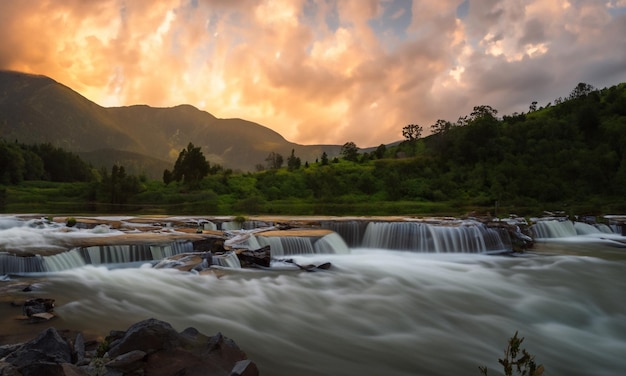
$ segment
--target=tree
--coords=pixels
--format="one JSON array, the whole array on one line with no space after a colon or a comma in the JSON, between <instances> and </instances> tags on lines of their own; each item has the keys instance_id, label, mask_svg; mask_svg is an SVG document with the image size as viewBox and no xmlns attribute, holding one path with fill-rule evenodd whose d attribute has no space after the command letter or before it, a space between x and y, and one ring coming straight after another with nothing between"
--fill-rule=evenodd
<instances>
[{"instance_id":1,"label":"tree","mask_svg":"<svg viewBox=\"0 0 626 376\"><path fill-rule=\"evenodd\" d=\"M423 130L424 129L420 126L416 124L410 124L402 128L402 133L405 138L408 142L413 142L420 138L422 134Z\"/></svg>"},{"instance_id":2,"label":"tree","mask_svg":"<svg viewBox=\"0 0 626 376\"><path fill-rule=\"evenodd\" d=\"M175 163L174 168L171 174L171 178L188 186L196 186L203 178L207 176L210 170L210 165L204 156L201 150L201 147L196 147L190 142L186 149L181 150ZM164 170L164 183L167 174Z\"/></svg>"},{"instance_id":3,"label":"tree","mask_svg":"<svg viewBox=\"0 0 626 376\"><path fill-rule=\"evenodd\" d=\"M474 105L473 110L470 114L470 118L469 120L470 122L478 119L484 118L495 119L498 112L497 110L488 105L478 105L480 106L475 106Z\"/></svg>"},{"instance_id":4,"label":"tree","mask_svg":"<svg viewBox=\"0 0 626 376\"><path fill-rule=\"evenodd\" d=\"M292 149L291 154L287 159L287 166L289 171L292 171L300 168L301 164L301 160L300 158L295 156L295 151L296 150Z\"/></svg>"},{"instance_id":5,"label":"tree","mask_svg":"<svg viewBox=\"0 0 626 376\"><path fill-rule=\"evenodd\" d=\"M436 124L431 125L431 130L432 134L439 135L447 133L453 126L454 125L450 122L445 120L439 119L434 123Z\"/></svg>"},{"instance_id":6,"label":"tree","mask_svg":"<svg viewBox=\"0 0 626 376\"><path fill-rule=\"evenodd\" d=\"M328 156L326 152L323 152L321 156L321 164L324 165L328 165L329 163L329 161Z\"/></svg>"},{"instance_id":7,"label":"tree","mask_svg":"<svg viewBox=\"0 0 626 376\"><path fill-rule=\"evenodd\" d=\"M576 99L585 97L593 91L596 89L591 85L582 82L577 84L577 86L573 89L568 98L569 99Z\"/></svg>"},{"instance_id":8,"label":"tree","mask_svg":"<svg viewBox=\"0 0 626 376\"><path fill-rule=\"evenodd\" d=\"M374 153L377 159L383 159L387 149L386 146L383 144L382 144L378 146Z\"/></svg>"},{"instance_id":9,"label":"tree","mask_svg":"<svg viewBox=\"0 0 626 376\"><path fill-rule=\"evenodd\" d=\"M280 153L270 152L268 156L265 160L267 164L268 169L279 169L282 167L283 163L283 157Z\"/></svg>"},{"instance_id":10,"label":"tree","mask_svg":"<svg viewBox=\"0 0 626 376\"><path fill-rule=\"evenodd\" d=\"M342 146L341 150L341 154L345 160L351 161L353 162L357 162L358 158L358 153L359 149L355 143L353 142L347 142Z\"/></svg>"}]
</instances>

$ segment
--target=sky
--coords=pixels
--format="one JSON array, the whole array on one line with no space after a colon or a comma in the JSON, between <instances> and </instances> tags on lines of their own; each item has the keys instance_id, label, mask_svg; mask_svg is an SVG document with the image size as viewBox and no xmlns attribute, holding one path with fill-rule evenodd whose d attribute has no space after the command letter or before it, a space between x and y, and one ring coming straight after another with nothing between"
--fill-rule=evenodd
<instances>
[{"instance_id":1,"label":"sky","mask_svg":"<svg viewBox=\"0 0 626 376\"><path fill-rule=\"evenodd\" d=\"M216 0L1 0L0 5L0 68L49 76L105 107L145 104L164 108L188 103L221 118L243 118L271 128L291 141L303 144L341 144L352 142L363 148L402 139L402 128L410 123L423 126L425 136L438 119L452 121L469 114L475 105L490 105L502 115L528 111L530 103L537 100L539 107L569 94L580 81L600 89L626 81L626 0Z\"/></svg>"}]
</instances>

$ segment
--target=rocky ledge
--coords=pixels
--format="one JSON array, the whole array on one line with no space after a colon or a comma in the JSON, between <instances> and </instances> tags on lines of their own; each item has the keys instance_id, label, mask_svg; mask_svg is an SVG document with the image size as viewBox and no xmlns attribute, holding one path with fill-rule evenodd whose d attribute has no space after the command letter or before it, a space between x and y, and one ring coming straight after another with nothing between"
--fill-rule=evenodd
<instances>
[{"instance_id":1,"label":"rocky ledge","mask_svg":"<svg viewBox=\"0 0 626 376\"><path fill-rule=\"evenodd\" d=\"M21 344L0 346L0 375L7 376L71 376L94 375L112 376L139 375L168 376L172 375L201 376L258 376L259 372L256 366L232 340L219 333L211 337L201 334L194 328L188 328L178 334L169 323L153 319L149 319L132 325L127 331L111 331L103 342L85 341L81 332L72 339L53 328L49 328L38 335L34 340Z\"/></svg>"}]
</instances>

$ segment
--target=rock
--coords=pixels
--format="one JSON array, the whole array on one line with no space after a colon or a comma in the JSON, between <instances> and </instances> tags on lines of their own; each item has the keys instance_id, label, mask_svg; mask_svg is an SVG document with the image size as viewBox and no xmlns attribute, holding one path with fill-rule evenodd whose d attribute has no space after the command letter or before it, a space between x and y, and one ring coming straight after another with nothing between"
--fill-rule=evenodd
<instances>
[{"instance_id":1,"label":"rock","mask_svg":"<svg viewBox=\"0 0 626 376\"><path fill-rule=\"evenodd\" d=\"M61 364L48 362L43 362L41 363L37 363L27 366L21 368L19 373L23 376L39 376L43 375L50 376L87 376L87 373L82 370L74 365L69 363L65 363Z\"/></svg>"},{"instance_id":2,"label":"rock","mask_svg":"<svg viewBox=\"0 0 626 376\"><path fill-rule=\"evenodd\" d=\"M79 332L76 336L74 343L74 349L76 356L76 364L82 364L85 360L85 343L83 334Z\"/></svg>"},{"instance_id":3,"label":"rock","mask_svg":"<svg viewBox=\"0 0 626 376\"><path fill-rule=\"evenodd\" d=\"M259 373L255 363L248 359L244 360L238 361L235 365L230 374L230 376L251 376L258 375Z\"/></svg>"},{"instance_id":4,"label":"rock","mask_svg":"<svg viewBox=\"0 0 626 376\"><path fill-rule=\"evenodd\" d=\"M119 341L110 347L108 353L111 358L115 358L120 355L135 350L141 350L148 354L161 350L166 350L180 346L179 336L177 332L173 329L169 323L154 319L148 319L135 324L130 327Z\"/></svg>"},{"instance_id":5,"label":"rock","mask_svg":"<svg viewBox=\"0 0 626 376\"><path fill-rule=\"evenodd\" d=\"M188 328L178 334L169 323L154 319L149 319L132 325L127 331L112 331L101 346L101 351L86 350L85 341L81 333L77 334L74 346L55 329L50 328L40 334L36 339L21 345L0 345L0 376L37 376L41 375L60 376L84 376L94 374L110 376L142 375L161 376L181 375L190 376L227 376L231 375L250 376L258 376L259 372L256 366L232 340L219 333L211 337L204 335L194 328ZM110 343L107 354L102 354L106 348L106 343Z\"/></svg>"},{"instance_id":6,"label":"rock","mask_svg":"<svg viewBox=\"0 0 626 376\"><path fill-rule=\"evenodd\" d=\"M9 363L8 362L0 361L0 375L5 376L21 376L21 375L16 367Z\"/></svg>"},{"instance_id":7,"label":"rock","mask_svg":"<svg viewBox=\"0 0 626 376\"><path fill-rule=\"evenodd\" d=\"M22 345L23 344L11 344L7 345L4 345L0 346L0 359L1 359L19 349ZM0 373L1 376L3 374L1 373Z\"/></svg>"},{"instance_id":8,"label":"rock","mask_svg":"<svg viewBox=\"0 0 626 376\"><path fill-rule=\"evenodd\" d=\"M124 373L129 373L144 367L145 366L144 357L147 355L146 352L139 350L134 350L121 355L106 363L105 366L107 369L111 369L123 372Z\"/></svg>"},{"instance_id":9,"label":"rock","mask_svg":"<svg viewBox=\"0 0 626 376\"><path fill-rule=\"evenodd\" d=\"M43 332L35 339L25 344L5 358L6 362L13 364L23 373L22 367L33 368L37 368L37 364L46 364L50 363L59 364L72 362L72 354L70 346L66 340L61 337L55 328L50 328Z\"/></svg>"},{"instance_id":10,"label":"rock","mask_svg":"<svg viewBox=\"0 0 626 376\"><path fill-rule=\"evenodd\" d=\"M165 259L156 264L154 268L158 269L169 268L173 268L182 271L200 270L209 267L209 263L207 262L207 258L210 258L210 253L183 253Z\"/></svg>"},{"instance_id":11,"label":"rock","mask_svg":"<svg viewBox=\"0 0 626 376\"><path fill-rule=\"evenodd\" d=\"M54 308L54 304L55 300L53 299L36 298L34 299L30 299L24 302L23 307L23 312L24 316L30 317L36 314L44 313L48 313L52 312Z\"/></svg>"},{"instance_id":12,"label":"rock","mask_svg":"<svg viewBox=\"0 0 626 376\"><path fill-rule=\"evenodd\" d=\"M236 252L241 264L243 268L249 267L260 266L269 268L271 261L271 253L270 246L266 246L256 250L240 250Z\"/></svg>"}]
</instances>

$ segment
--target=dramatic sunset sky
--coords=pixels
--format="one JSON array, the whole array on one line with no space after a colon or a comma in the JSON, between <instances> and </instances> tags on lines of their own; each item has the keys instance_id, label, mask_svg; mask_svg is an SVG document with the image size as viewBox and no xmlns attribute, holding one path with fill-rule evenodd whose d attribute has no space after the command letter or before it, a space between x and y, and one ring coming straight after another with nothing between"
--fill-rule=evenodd
<instances>
[{"instance_id":1,"label":"dramatic sunset sky","mask_svg":"<svg viewBox=\"0 0 626 376\"><path fill-rule=\"evenodd\" d=\"M601 88L626 81L626 0L163 0L1 0L0 5L0 68L47 75L103 106L142 104L165 107L188 103L222 118L238 117L254 121L278 131L289 140L302 144L355 142L360 148L401 139L401 127L411 123L422 125L426 132L437 119L454 120L469 113L474 105L486 104L498 109L500 115L526 111L533 100L540 106L569 94L579 81Z\"/></svg>"}]
</instances>

